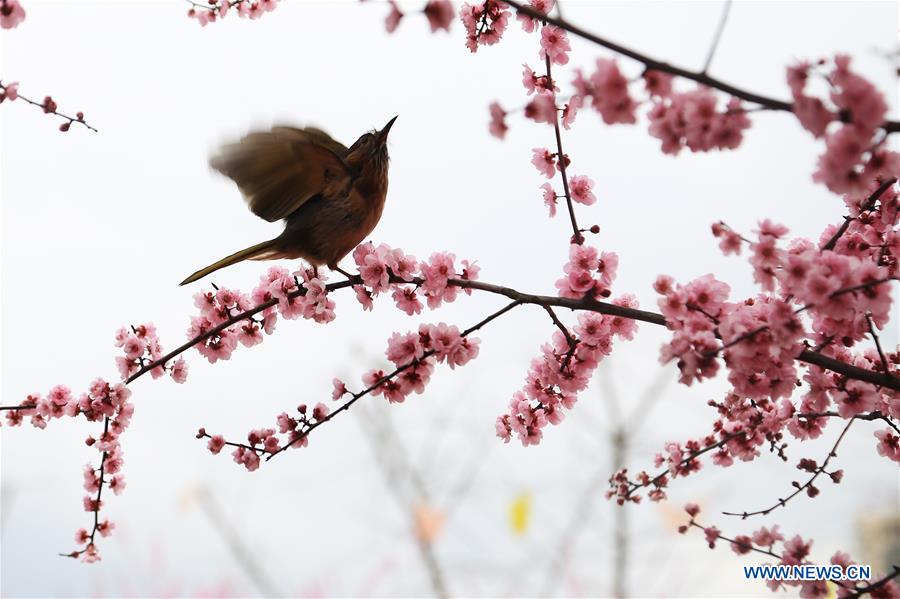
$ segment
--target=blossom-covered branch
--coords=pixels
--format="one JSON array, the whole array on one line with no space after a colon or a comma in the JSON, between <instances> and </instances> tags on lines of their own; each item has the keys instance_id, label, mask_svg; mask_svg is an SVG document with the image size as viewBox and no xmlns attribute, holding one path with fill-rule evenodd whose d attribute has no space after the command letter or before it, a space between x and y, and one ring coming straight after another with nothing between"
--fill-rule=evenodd
<instances>
[{"instance_id":1,"label":"blossom-covered branch","mask_svg":"<svg viewBox=\"0 0 900 599\"><path fill-rule=\"evenodd\" d=\"M787 574L793 566L814 565L808 559L811 553L812 540L805 541L798 535L786 540L776 524L771 529L762 527L751 535L724 536L716 526L703 526L696 519L701 510L697 504L690 503L684 507L690 518L688 523L679 527L679 532L684 534L693 527L702 530L709 548L714 549L718 541L725 541L737 555L755 553L778 559L777 566L787 566L784 570ZM837 598L847 599L869 594L880 597L891 598L900 596L900 588L894 580L900 575L900 567L894 566L891 572L874 581L852 581L834 573L848 574L848 567L857 565L846 553L838 551L830 559L830 564L837 568L817 567L827 575L815 580L807 580L792 576L786 580L770 579L765 582L772 592L791 586L800 586L800 597L824 597L830 595L826 580L837 586ZM775 549L781 543L781 553L776 553Z\"/></svg>"},{"instance_id":2,"label":"blossom-covered branch","mask_svg":"<svg viewBox=\"0 0 900 599\"><path fill-rule=\"evenodd\" d=\"M543 21L612 51L642 63L647 70L661 72L697 82L702 85L719 90L732 96L764 107L771 110L794 112L794 104L745 90L707 74L706 70L694 71L656 59L592 33L560 17L553 17L518 0L504 0L504 2L526 16ZM888 133L900 131L900 121L886 120L879 125ZM852 118L850 114L845 114L840 117L846 121Z\"/></svg>"},{"instance_id":3,"label":"blossom-covered branch","mask_svg":"<svg viewBox=\"0 0 900 599\"><path fill-rule=\"evenodd\" d=\"M99 131L84 120L84 115L81 111L77 112L75 117L57 111L57 104L51 96L46 96L41 103L20 94L18 90L19 82L4 83L0 82L0 103L7 100L11 102L18 99L43 110L44 113L51 114L58 116L66 120L59 127L60 131L65 132L69 130L72 124L79 124L94 132Z\"/></svg>"},{"instance_id":4,"label":"blossom-covered branch","mask_svg":"<svg viewBox=\"0 0 900 599\"><path fill-rule=\"evenodd\" d=\"M478 354L478 341L468 339L471 334L521 304L517 301L513 301L460 333L456 328L445 325L431 326L423 325L417 333L404 336L393 335L387 354L398 364L392 372L372 371L363 378L369 384L359 392L350 392L343 383L336 379L333 399L337 400L348 394L350 398L332 411L323 403L318 403L309 415L305 403L298 406L299 418L293 418L284 413L277 417L278 433L287 434L287 442L281 443L276 436L275 429L259 429L251 431L248 436L249 445L227 441L221 435L210 435L201 428L196 438L209 438L208 448L216 455L223 446L235 447L234 460L252 471L259 467L261 454L268 461L293 446L306 447L312 431L346 411L361 398L368 395L384 395L390 402L401 402L410 390L421 394L434 368L434 359L447 362L451 368L464 365Z\"/></svg>"},{"instance_id":5,"label":"blossom-covered branch","mask_svg":"<svg viewBox=\"0 0 900 599\"><path fill-rule=\"evenodd\" d=\"M225 17L233 9L241 18L258 19L264 14L277 8L278 0L210 0L205 3L192 0L186 0L191 7L188 12L188 17L196 20L202 27Z\"/></svg>"}]
</instances>

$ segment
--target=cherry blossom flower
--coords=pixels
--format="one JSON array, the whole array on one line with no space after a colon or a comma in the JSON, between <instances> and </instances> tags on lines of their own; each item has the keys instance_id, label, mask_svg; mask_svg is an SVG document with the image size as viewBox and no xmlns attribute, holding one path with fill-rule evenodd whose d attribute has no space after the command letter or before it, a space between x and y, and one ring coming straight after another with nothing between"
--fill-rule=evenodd
<instances>
[{"instance_id":1,"label":"cherry blossom flower","mask_svg":"<svg viewBox=\"0 0 900 599\"><path fill-rule=\"evenodd\" d=\"M400 21L404 15L399 9L395 1L393 0L389 0L388 3L391 9L385 20L385 27L388 33L393 33L396 29Z\"/></svg>"},{"instance_id":2,"label":"cherry blossom flower","mask_svg":"<svg viewBox=\"0 0 900 599\"><path fill-rule=\"evenodd\" d=\"M557 211L557 195L553 187L550 183L545 183L540 187L543 191L543 198L544 204L549 208L549 215L551 218L555 216Z\"/></svg>"},{"instance_id":3,"label":"cherry blossom flower","mask_svg":"<svg viewBox=\"0 0 900 599\"><path fill-rule=\"evenodd\" d=\"M490 134L499 139L504 139L508 130L508 127L505 121L506 113L502 108L499 103L494 102L489 105L490 117L490 121L489 128Z\"/></svg>"},{"instance_id":4,"label":"cherry blossom flower","mask_svg":"<svg viewBox=\"0 0 900 599\"><path fill-rule=\"evenodd\" d=\"M448 0L429 0L423 10L431 28L432 33L442 29L446 31L450 31L450 26L454 17L454 11L452 3Z\"/></svg>"},{"instance_id":5,"label":"cherry blossom flower","mask_svg":"<svg viewBox=\"0 0 900 599\"><path fill-rule=\"evenodd\" d=\"M532 34L541 23L537 20L523 13L519 12L516 17L520 22L524 31ZM530 0L529 6L535 10L548 15L555 3L555 0Z\"/></svg>"},{"instance_id":6,"label":"cherry blossom flower","mask_svg":"<svg viewBox=\"0 0 900 599\"><path fill-rule=\"evenodd\" d=\"M460 10L460 17L467 34L466 46L473 53L477 51L479 45L492 45L498 43L508 25L509 16L508 5L498 0L485 0L475 4L464 3Z\"/></svg>"},{"instance_id":7,"label":"cherry blossom flower","mask_svg":"<svg viewBox=\"0 0 900 599\"><path fill-rule=\"evenodd\" d=\"M552 63L560 65L566 65L569 60L568 53L571 49L566 32L566 31L553 25L544 25L541 30L541 48L539 55L542 60L549 57Z\"/></svg>"},{"instance_id":8,"label":"cherry blossom flower","mask_svg":"<svg viewBox=\"0 0 900 599\"><path fill-rule=\"evenodd\" d=\"M539 172L549 179L553 178L556 172L556 155L546 148L532 148L533 156L531 162Z\"/></svg>"},{"instance_id":9,"label":"cherry blossom flower","mask_svg":"<svg viewBox=\"0 0 900 599\"><path fill-rule=\"evenodd\" d=\"M3 0L0 6L0 28L5 29L9 29L17 27L20 23L24 21L26 15L25 11L18 0ZM16 98L12 97L11 100Z\"/></svg>"},{"instance_id":10,"label":"cherry blossom flower","mask_svg":"<svg viewBox=\"0 0 900 599\"><path fill-rule=\"evenodd\" d=\"M596 202L596 198L592 191L595 182L586 176L580 175L571 177L569 184L572 200L585 205L591 205Z\"/></svg>"}]
</instances>

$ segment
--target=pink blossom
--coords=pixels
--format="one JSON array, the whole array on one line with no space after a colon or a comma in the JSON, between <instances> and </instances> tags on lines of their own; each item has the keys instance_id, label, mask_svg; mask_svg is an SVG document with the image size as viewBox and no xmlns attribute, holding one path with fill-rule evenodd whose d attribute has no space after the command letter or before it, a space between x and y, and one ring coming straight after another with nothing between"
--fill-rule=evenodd
<instances>
[{"instance_id":1,"label":"pink blossom","mask_svg":"<svg viewBox=\"0 0 900 599\"><path fill-rule=\"evenodd\" d=\"M373 309L372 294L362 285L355 285L353 288L357 299L362 306L363 310L370 311Z\"/></svg>"},{"instance_id":2,"label":"pink blossom","mask_svg":"<svg viewBox=\"0 0 900 599\"><path fill-rule=\"evenodd\" d=\"M414 288L397 287L393 292L392 297L395 301L397 308L411 316L422 312L423 307L417 296Z\"/></svg>"},{"instance_id":3,"label":"pink blossom","mask_svg":"<svg viewBox=\"0 0 900 599\"><path fill-rule=\"evenodd\" d=\"M795 97L793 108L795 114L803 127L810 132L816 137L821 137L825 135L828 125L837 118L837 114L826 107L820 99L803 96Z\"/></svg>"},{"instance_id":4,"label":"pink blossom","mask_svg":"<svg viewBox=\"0 0 900 599\"><path fill-rule=\"evenodd\" d=\"M0 6L0 28L7 29L16 28L25 18L26 14L18 0L4 0Z\"/></svg>"},{"instance_id":5,"label":"pink blossom","mask_svg":"<svg viewBox=\"0 0 900 599\"><path fill-rule=\"evenodd\" d=\"M504 139L508 129L505 119L507 113L504 111L498 102L493 102L489 105L490 117L489 130L490 134L499 139Z\"/></svg>"},{"instance_id":6,"label":"pink blossom","mask_svg":"<svg viewBox=\"0 0 900 599\"><path fill-rule=\"evenodd\" d=\"M520 22L524 31L532 33L540 23L539 21L523 13L517 13L517 18ZM531 8L544 14L548 14L555 4L555 0L530 0L529 5Z\"/></svg>"},{"instance_id":7,"label":"pink blossom","mask_svg":"<svg viewBox=\"0 0 900 599\"><path fill-rule=\"evenodd\" d=\"M388 33L393 33L396 29L400 21L404 15L399 9L395 1L393 0L389 0L388 3L391 9L385 20L385 27Z\"/></svg>"},{"instance_id":8,"label":"pink blossom","mask_svg":"<svg viewBox=\"0 0 900 599\"><path fill-rule=\"evenodd\" d=\"M460 10L460 17L467 34L466 46L472 53L476 52L479 45L492 45L497 43L508 26L509 12L506 4L497 0L485 0L474 4L464 3Z\"/></svg>"},{"instance_id":9,"label":"pink blossom","mask_svg":"<svg viewBox=\"0 0 900 599\"><path fill-rule=\"evenodd\" d=\"M685 145L693 152L705 152L717 149L733 149L739 146L743 137L743 131L750 127L750 121L737 99L731 98L723 112L717 108L718 98L709 88L699 87L695 91L680 93L673 93L666 97L655 99L648 115L650 122L650 134L662 141L662 152L676 155Z\"/></svg>"},{"instance_id":10,"label":"pink blossom","mask_svg":"<svg viewBox=\"0 0 900 599\"><path fill-rule=\"evenodd\" d=\"M243 447L237 447L232 454L233 458L236 463L241 464L249 471L254 471L258 469L260 464L260 458L256 451L250 450Z\"/></svg>"},{"instance_id":11,"label":"pink blossom","mask_svg":"<svg viewBox=\"0 0 900 599\"><path fill-rule=\"evenodd\" d=\"M556 85L551 85L551 82L546 75L537 75L527 64L523 64L523 77L522 81L528 95L535 93L545 93L554 94L559 91Z\"/></svg>"},{"instance_id":12,"label":"pink blossom","mask_svg":"<svg viewBox=\"0 0 900 599\"><path fill-rule=\"evenodd\" d=\"M741 236L720 222L712 224L712 231L714 236L720 239L719 247L724 255L735 254L740 254L742 241Z\"/></svg>"},{"instance_id":13,"label":"pink blossom","mask_svg":"<svg viewBox=\"0 0 900 599\"><path fill-rule=\"evenodd\" d=\"M97 524L97 531L100 533L102 537L109 537L115 527L114 523L108 520L104 520Z\"/></svg>"},{"instance_id":14,"label":"pink blossom","mask_svg":"<svg viewBox=\"0 0 900 599\"><path fill-rule=\"evenodd\" d=\"M116 475L111 477L108 484L109 488L115 493L113 494L119 495L125 490L126 484L124 477L121 475Z\"/></svg>"},{"instance_id":15,"label":"pink blossom","mask_svg":"<svg viewBox=\"0 0 900 599\"><path fill-rule=\"evenodd\" d=\"M176 383L183 384L187 378L189 367L183 358L178 358L173 364L170 371L170 375Z\"/></svg>"},{"instance_id":16,"label":"pink blossom","mask_svg":"<svg viewBox=\"0 0 900 599\"><path fill-rule=\"evenodd\" d=\"M454 16L454 11L452 3L448 0L429 0L423 10L431 28L432 33L442 29L446 31L450 31L450 25Z\"/></svg>"},{"instance_id":17,"label":"pink blossom","mask_svg":"<svg viewBox=\"0 0 900 599\"><path fill-rule=\"evenodd\" d=\"M12 82L4 85L4 89L0 93L0 103L7 99L14 102L18 97L18 90L19 82Z\"/></svg>"},{"instance_id":18,"label":"pink blossom","mask_svg":"<svg viewBox=\"0 0 900 599\"><path fill-rule=\"evenodd\" d=\"M349 393L345 385L340 379L334 378L332 382L333 386L332 399L337 400L341 398L345 394Z\"/></svg>"},{"instance_id":19,"label":"pink blossom","mask_svg":"<svg viewBox=\"0 0 900 599\"><path fill-rule=\"evenodd\" d=\"M569 130L574 122L578 111L578 106L576 102L570 100L564 107L562 113L562 124L565 129Z\"/></svg>"},{"instance_id":20,"label":"pink blossom","mask_svg":"<svg viewBox=\"0 0 900 599\"><path fill-rule=\"evenodd\" d=\"M753 548L751 538L746 535L735 536L730 548L737 554L740 555L746 554L751 552Z\"/></svg>"},{"instance_id":21,"label":"pink blossom","mask_svg":"<svg viewBox=\"0 0 900 599\"><path fill-rule=\"evenodd\" d=\"M665 72L647 69L642 75L647 92L652 96L665 97L671 94L672 90L672 82L673 76Z\"/></svg>"},{"instance_id":22,"label":"pink blossom","mask_svg":"<svg viewBox=\"0 0 900 599\"><path fill-rule=\"evenodd\" d=\"M450 325L442 322L437 325L422 325L419 335L429 339L429 346L434 352L439 361L444 361L455 349L458 344L462 342L459 330L455 325Z\"/></svg>"},{"instance_id":23,"label":"pink blossom","mask_svg":"<svg viewBox=\"0 0 900 599\"><path fill-rule=\"evenodd\" d=\"M778 531L778 525L774 525L770 531L767 527L762 527L757 531L753 533L752 538L753 543L762 548L768 548L774 545L778 541L785 539Z\"/></svg>"},{"instance_id":24,"label":"pink blossom","mask_svg":"<svg viewBox=\"0 0 900 599\"><path fill-rule=\"evenodd\" d=\"M551 153L549 149L545 148L532 148L533 156L531 162L539 172L549 179L554 177L556 170L556 154Z\"/></svg>"},{"instance_id":25,"label":"pink blossom","mask_svg":"<svg viewBox=\"0 0 900 599\"><path fill-rule=\"evenodd\" d=\"M524 110L525 117L540 123L556 124L557 120L557 107L553 95L548 93L543 93L535 96L526 106Z\"/></svg>"},{"instance_id":26,"label":"pink blossom","mask_svg":"<svg viewBox=\"0 0 900 599\"><path fill-rule=\"evenodd\" d=\"M386 357L398 367L410 363L423 357L425 349L420 342L420 336L416 333L408 333L404 335L394 332L388 340L388 347L386 351Z\"/></svg>"},{"instance_id":27,"label":"pink blossom","mask_svg":"<svg viewBox=\"0 0 900 599\"><path fill-rule=\"evenodd\" d=\"M225 444L225 440L223 436L219 435L215 435L210 438L207 447L212 454L217 454L224 448Z\"/></svg>"},{"instance_id":28,"label":"pink blossom","mask_svg":"<svg viewBox=\"0 0 900 599\"><path fill-rule=\"evenodd\" d=\"M320 402L313 408L312 417L313 419L319 422L325 420L328 415L330 411L329 407L325 404Z\"/></svg>"},{"instance_id":29,"label":"pink blossom","mask_svg":"<svg viewBox=\"0 0 900 599\"><path fill-rule=\"evenodd\" d=\"M568 53L571 49L565 30L553 25L544 25L541 30L541 49L539 55L542 60L548 57L554 64L563 65L567 64L569 60Z\"/></svg>"},{"instance_id":30,"label":"pink blossom","mask_svg":"<svg viewBox=\"0 0 900 599\"><path fill-rule=\"evenodd\" d=\"M877 450L878 454L896 462L900 462L900 436L896 435L891 429L886 429L874 432L874 435L878 440Z\"/></svg>"},{"instance_id":31,"label":"pink blossom","mask_svg":"<svg viewBox=\"0 0 900 599\"><path fill-rule=\"evenodd\" d=\"M551 218L555 216L557 211L557 196L554 189L550 183L544 183L540 188L543 189L543 199L545 204L549 210L549 215Z\"/></svg>"},{"instance_id":32,"label":"pink blossom","mask_svg":"<svg viewBox=\"0 0 900 599\"><path fill-rule=\"evenodd\" d=\"M480 340L476 338L463 337L460 342L453 345L447 354L447 363L452 370L457 366L462 366L466 364L471 360L478 356L480 344Z\"/></svg>"},{"instance_id":33,"label":"pink blossom","mask_svg":"<svg viewBox=\"0 0 900 599\"><path fill-rule=\"evenodd\" d=\"M590 99L592 108L599 112L605 123L609 124L637 122L635 112L637 105L629 94L627 78L621 73L615 60L605 59L597 59L596 64L596 71L587 79L580 70L576 71L576 77L573 84L577 92L577 97L583 100Z\"/></svg>"},{"instance_id":34,"label":"pink blossom","mask_svg":"<svg viewBox=\"0 0 900 599\"><path fill-rule=\"evenodd\" d=\"M594 184L593 180L583 175L571 177L569 184L572 200L585 205L593 205L596 201L596 197L592 192Z\"/></svg>"},{"instance_id":35,"label":"pink blossom","mask_svg":"<svg viewBox=\"0 0 900 599\"><path fill-rule=\"evenodd\" d=\"M478 280L481 268L474 262L465 259L461 261L462 268L462 272L460 275L460 279L464 281L474 281ZM463 291L468 295L471 295L472 291L469 287Z\"/></svg>"},{"instance_id":36,"label":"pink blossom","mask_svg":"<svg viewBox=\"0 0 900 599\"><path fill-rule=\"evenodd\" d=\"M84 544L88 543L90 539L90 535L86 529L82 528L76 532L75 539L76 544Z\"/></svg>"},{"instance_id":37,"label":"pink blossom","mask_svg":"<svg viewBox=\"0 0 900 599\"><path fill-rule=\"evenodd\" d=\"M806 542L798 535L784 542L784 549L782 554L783 562L790 565L801 564L810 553L812 541Z\"/></svg>"}]
</instances>

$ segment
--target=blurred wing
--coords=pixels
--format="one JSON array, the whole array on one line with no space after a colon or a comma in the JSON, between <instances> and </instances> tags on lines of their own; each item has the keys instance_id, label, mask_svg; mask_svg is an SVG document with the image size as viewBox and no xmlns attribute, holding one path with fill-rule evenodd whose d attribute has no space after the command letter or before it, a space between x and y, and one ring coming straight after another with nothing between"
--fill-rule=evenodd
<instances>
[{"instance_id":1,"label":"blurred wing","mask_svg":"<svg viewBox=\"0 0 900 599\"><path fill-rule=\"evenodd\" d=\"M349 188L353 174L342 158L332 147L344 147L319 130L308 131L286 127L275 127L271 131L250 133L238 142L224 146L210 161L211 167L233 180L241 191L253 213L270 222L287 217L315 195L332 196Z\"/></svg>"},{"instance_id":2,"label":"blurred wing","mask_svg":"<svg viewBox=\"0 0 900 599\"><path fill-rule=\"evenodd\" d=\"M301 129L288 126L275 126L273 131L283 135L306 139L310 140L330 150L341 157L345 157L349 149L341 143L334 139L324 131L315 127L308 127Z\"/></svg>"}]
</instances>

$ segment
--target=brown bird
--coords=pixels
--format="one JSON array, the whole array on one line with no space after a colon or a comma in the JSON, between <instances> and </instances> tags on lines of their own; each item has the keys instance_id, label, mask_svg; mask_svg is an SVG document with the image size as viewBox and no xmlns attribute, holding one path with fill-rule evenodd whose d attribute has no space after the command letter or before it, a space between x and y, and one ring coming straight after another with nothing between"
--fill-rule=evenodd
<instances>
[{"instance_id":1,"label":"brown bird","mask_svg":"<svg viewBox=\"0 0 900 599\"><path fill-rule=\"evenodd\" d=\"M389 157L385 143L396 116L379 131L366 132L349 149L317 128L273 127L270 131L250 133L238 142L224 146L209 162L212 168L232 179L238 186L253 213L270 222L283 219L286 227L278 237L239 251L190 275L180 285L191 283L217 270L245 260L304 259L314 266L325 265L342 273L337 264L372 231L381 218L387 191Z\"/></svg>"}]
</instances>

